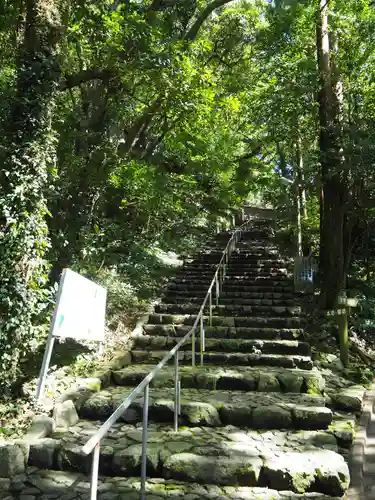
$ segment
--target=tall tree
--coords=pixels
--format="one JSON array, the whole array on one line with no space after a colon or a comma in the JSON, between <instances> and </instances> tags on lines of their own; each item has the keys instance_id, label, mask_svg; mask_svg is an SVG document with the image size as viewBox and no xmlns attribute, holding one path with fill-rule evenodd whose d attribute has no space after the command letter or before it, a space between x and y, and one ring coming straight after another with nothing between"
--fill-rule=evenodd
<instances>
[{"instance_id":1,"label":"tall tree","mask_svg":"<svg viewBox=\"0 0 375 500\"><path fill-rule=\"evenodd\" d=\"M43 292L40 286L46 278L44 257L48 246L46 236L46 208L45 189L49 170L55 162L55 141L50 125L60 78L60 69L57 54L57 46L62 31L60 6L58 0L54 3L41 0L26 0L25 5L25 16L23 24L23 39L18 55L16 81L16 91L4 129L6 141L1 157L0 183L1 187L0 204L0 350L1 370L7 377L1 377L0 385L3 389L16 378L19 356L26 351L33 332L33 321L38 314Z\"/></svg>"},{"instance_id":2,"label":"tall tree","mask_svg":"<svg viewBox=\"0 0 375 500\"><path fill-rule=\"evenodd\" d=\"M345 254L345 221L347 212L348 188L342 138L342 111L340 77L334 63L331 42L335 37L335 33L329 33L329 2L325 0L319 0L317 12L317 58L320 78L319 101L319 118L320 132L319 136L321 179L321 214L320 237L320 269L322 278L321 297L323 307L332 308L336 305L339 293L344 289L346 282L347 260Z\"/></svg>"}]
</instances>

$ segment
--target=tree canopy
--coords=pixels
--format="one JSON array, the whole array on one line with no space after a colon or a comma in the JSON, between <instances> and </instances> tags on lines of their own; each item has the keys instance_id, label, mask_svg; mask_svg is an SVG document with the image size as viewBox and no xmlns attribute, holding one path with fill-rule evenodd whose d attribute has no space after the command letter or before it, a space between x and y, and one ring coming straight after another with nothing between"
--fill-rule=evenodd
<instances>
[{"instance_id":1,"label":"tree canopy","mask_svg":"<svg viewBox=\"0 0 375 500\"><path fill-rule=\"evenodd\" d=\"M259 193L278 208L292 199L290 189L299 197L309 247L315 248L320 257L322 307L332 307L345 284L351 265L364 248L370 248L374 208L375 87L374 82L375 37L374 33L375 7L371 0L241 0L3 0L0 4L0 186L0 371L7 374L0 383L7 389L16 378L20 360L38 330L51 297L51 289L64 267L72 266L79 270L118 269L149 248L178 249L183 241L213 226L216 220L238 210L251 193ZM288 189L280 181L282 175L295 183Z\"/></svg>"}]
</instances>

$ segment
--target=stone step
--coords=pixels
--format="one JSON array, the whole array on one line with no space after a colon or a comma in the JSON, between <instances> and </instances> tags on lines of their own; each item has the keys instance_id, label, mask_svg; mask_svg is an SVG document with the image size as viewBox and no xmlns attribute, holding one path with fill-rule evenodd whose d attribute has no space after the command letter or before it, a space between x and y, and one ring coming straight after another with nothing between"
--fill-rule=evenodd
<instances>
[{"instance_id":1,"label":"stone step","mask_svg":"<svg viewBox=\"0 0 375 500\"><path fill-rule=\"evenodd\" d=\"M242 276L255 279L258 278L264 278L275 279L287 277L290 273L284 268L278 268L280 269L273 268L265 269L249 268L249 267L245 269L239 265L234 267L230 266L226 268L226 276ZM206 278L209 277L213 277L215 272L215 268L210 269L197 267L197 268L180 268L174 277L187 277L192 278L201 276Z\"/></svg>"},{"instance_id":2,"label":"stone step","mask_svg":"<svg viewBox=\"0 0 375 500\"><path fill-rule=\"evenodd\" d=\"M256 293L266 293L270 294L275 293L285 293L290 294L294 292L293 286L280 283L277 285L272 285L246 284L225 282L222 292L223 294L236 292L237 293L246 295ZM199 283L189 281L191 282L178 283L170 282L166 288L165 293L171 293L175 291L179 293L188 291L195 294L195 292L204 292L205 296L211 283L210 281Z\"/></svg>"},{"instance_id":3,"label":"stone step","mask_svg":"<svg viewBox=\"0 0 375 500\"><path fill-rule=\"evenodd\" d=\"M204 367L181 366L179 371L182 389L187 388L218 390L233 390L267 392L285 392L318 394L324 392L325 381L319 371L311 370L265 368L237 367L224 368L205 364ZM137 386L155 366L138 364L112 372L112 380L116 385L127 386ZM173 366L167 366L151 381L151 387L173 387L175 382L175 370Z\"/></svg>"},{"instance_id":4,"label":"stone step","mask_svg":"<svg viewBox=\"0 0 375 500\"><path fill-rule=\"evenodd\" d=\"M241 241L247 241L252 242L254 239L254 234L257 232L266 232L268 238L270 234L271 236L270 240L274 238L275 230L275 228L270 226L271 225L265 226L267 225L261 225L257 226L249 227L244 231L243 229L241 232L242 236Z\"/></svg>"},{"instance_id":5,"label":"stone step","mask_svg":"<svg viewBox=\"0 0 375 500\"><path fill-rule=\"evenodd\" d=\"M262 274L266 275L266 273L270 274L274 271L277 272L281 272L285 274L292 267L288 267L284 264L264 266L260 265L253 265L246 263L232 264L231 261L227 267L227 271L233 274L240 274L244 272L256 274ZM194 266L192 265L185 265L179 268L178 272L192 275L201 272L207 274L215 272L217 267L217 263L213 264L209 264L199 265Z\"/></svg>"},{"instance_id":6,"label":"stone step","mask_svg":"<svg viewBox=\"0 0 375 500\"><path fill-rule=\"evenodd\" d=\"M308 343L294 340L273 340L251 339L238 339L207 338L205 344L205 353L217 352L224 353L240 353L292 355L310 356L310 347ZM133 348L137 349L156 350L171 350L181 339L176 337L138 335L132 338ZM179 351L184 351L191 350L191 342L182 345ZM196 340L196 353L199 349L200 341L198 337Z\"/></svg>"},{"instance_id":7,"label":"stone step","mask_svg":"<svg viewBox=\"0 0 375 500\"><path fill-rule=\"evenodd\" d=\"M231 352L204 352L204 363L211 364L217 364L221 366L263 366L293 368L299 368L305 370L311 370L313 366L310 356L292 355L262 354ZM158 363L163 359L166 354L165 350L156 351L144 350L131 350L131 358L133 363ZM179 359L181 364L192 364L192 353L189 351L180 351L180 355ZM195 357L197 365L200 362L198 350ZM171 359L170 363L174 362Z\"/></svg>"},{"instance_id":8,"label":"stone step","mask_svg":"<svg viewBox=\"0 0 375 500\"><path fill-rule=\"evenodd\" d=\"M235 289L229 290L223 290L220 295L220 301L227 298L230 299L234 298L235 299L241 298L254 299L272 299L279 300L283 299L288 300L295 298L295 294L291 292L283 292L285 291L277 292L259 292L239 291ZM204 298L208 291L205 288L192 290L188 288L184 290L170 289L172 290L166 290L163 295L165 297L182 297L191 298L191 297L199 299L200 298Z\"/></svg>"},{"instance_id":9,"label":"stone step","mask_svg":"<svg viewBox=\"0 0 375 500\"><path fill-rule=\"evenodd\" d=\"M297 306L247 305L237 304L220 304L217 306L212 306L212 314L220 316L232 316L259 315L257 316L268 315L281 317L285 316L290 317L300 316L301 312L301 308ZM191 314L198 313L200 308L201 302L191 304L183 303L167 304L163 303L155 305L155 312L163 314Z\"/></svg>"},{"instance_id":10,"label":"stone step","mask_svg":"<svg viewBox=\"0 0 375 500\"><path fill-rule=\"evenodd\" d=\"M196 290L197 291L193 292L189 289L183 290L179 290L175 288L168 289L168 287L164 292L162 296L163 301L168 296L168 300L174 298L174 297L179 298L187 298L185 299L193 298L202 301L205 296L207 293L207 289L204 288Z\"/></svg>"},{"instance_id":11,"label":"stone step","mask_svg":"<svg viewBox=\"0 0 375 500\"><path fill-rule=\"evenodd\" d=\"M232 276L225 278L223 285L224 291L231 290L235 287L240 287L238 291L258 291L253 289L261 288L261 291L274 292L288 291L289 293L293 292L294 288L290 279L283 278L279 280L262 278L258 279L242 278L244 277L238 278ZM169 281L167 289L173 289L180 288L181 290L185 288L185 285L197 288L206 287L207 290L213 280L213 276L202 279L198 279L198 277L194 279L181 277L178 279L175 278ZM244 289L241 287L253 287Z\"/></svg>"},{"instance_id":12,"label":"stone step","mask_svg":"<svg viewBox=\"0 0 375 500\"><path fill-rule=\"evenodd\" d=\"M300 499L311 500L340 500L336 498L318 493L307 493L299 494L290 492L286 497L285 492L280 496L278 491L266 488L239 486L220 486L207 484L203 485L199 484L159 478L149 478L146 484L146 490L147 500L183 500L245 500L296 500ZM20 482L19 475L10 480L3 498L8 500L14 498L18 498L26 500L77 500L89 500L90 478L89 472L85 474L68 471L38 469L30 467ZM99 477L98 483L98 500L140 500L140 477Z\"/></svg>"},{"instance_id":13,"label":"stone step","mask_svg":"<svg viewBox=\"0 0 375 500\"><path fill-rule=\"evenodd\" d=\"M275 253L262 253L258 251L250 252L248 250L244 251L236 250L232 253L230 260L231 265L244 266L248 265L255 266L264 265L268 266L273 264L280 265L290 265L294 263L293 259L286 259ZM207 251L199 255L197 254L191 257L184 259L184 265L193 267L197 267L201 265L209 267L217 265L221 257L224 248L222 249L217 249L215 252L211 251ZM208 260L204 260L203 256L208 256ZM215 255L216 260L212 259Z\"/></svg>"},{"instance_id":14,"label":"stone step","mask_svg":"<svg viewBox=\"0 0 375 500\"><path fill-rule=\"evenodd\" d=\"M241 261L237 259L231 258L230 261L230 267L234 266L246 269L247 268L260 268L264 269L273 268L278 268L280 267L285 268L287 265L292 263L292 261L288 261L285 259L266 259L252 258L244 259ZM192 260L185 260L183 268L188 268L195 269L199 268L208 269L215 269L216 265L215 263L199 263Z\"/></svg>"},{"instance_id":15,"label":"stone step","mask_svg":"<svg viewBox=\"0 0 375 500\"><path fill-rule=\"evenodd\" d=\"M294 306L296 302L294 298L284 299L263 299L259 298L237 297L231 297L220 295L220 305L256 306L273 306L290 307ZM163 297L163 301L170 304L197 304L201 305L206 294L204 293L197 297L190 294L186 295L178 295L174 294L165 294Z\"/></svg>"},{"instance_id":16,"label":"stone step","mask_svg":"<svg viewBox=\"0 0 375 500\"><path fill-rule=\"evenodd\" d=\"M287 285L292 286L292 280L287 276L248 276L240 274L241 275L226 275L225 277L224 284L238 284L243 282L243 284L254 284L263 285L278 286L276 285L286 286Z\"/></svg>"},{"instance_id":17,"label":"stone step","mask_svg":"<svg viewBox=\"0 0 375 500\"><path fill-rule=\"evenodd\" d=\"M249 291L275 293L287 292L290 293L294 292L294 287L290 280L283 279L281 280L268 280L264 279L256 280L247 279L237 280L232 277L224 280L223 286L221 292L225 292L230 291L237 290L240 292Z\"/></svg>"},{"instance_id":18,"label":"stone step","mask_svg":"<svg viewBox=\"0 0 375 500\"><path fill-rule=\"evenodd\" d=\"M238 316L234 317L220 316L212 316L212 326L244 327L271 328L300 328L304 326L305 319L299 316L287 317L288 316L280 317L256 317ZM196 315L184 314L186 315L168 314L162 314L154 313L149 316L149 324L169 324L180 325L178 324L192 325L196 319ZM204 321L207 326L209 323L209 317L205 316Z\"/></svg>"},{"instance_id":19,"label":"stone step","mask_svg":"<svg viewBox=\"0 0 375 500\"><path fill-rule=\"evenodd\" d=\"M284 340L295 340L303 336L304 331L303 329L263 328L239 327L217 326L210 326L206 325L205 330L206 338L232 338L253 339ZM192 327L188 325L153 324L143 324L143 330L146 335L160 335L182 337L186 335Z\"/></svg>"},{"instance_id":20,"label":"stone step","mask_svg":"<svg viewBox=\"0 0 375 500\"><path fill-rule=\"evenodd\" d=\"M248 259L255 258L261 259L266 258L266 259L277 258L277 259L281 257L279 250L275 247L271 248L258 247L249 248L237 249L232 252L231 258L231 262L240 261L247 261ZM198 253L194 255L194 261L199 262L201 261L209 263L210 262L219 262L223 252L224 248L223 250L207 251L203 251Z\"/></svg>"},{"instance_id":21,"label":"stone step","mask_svg":"<svg viewBox=\"0 0 375 500\"><path fill-rule=\"evenodd\" d=\"M276 268L274 267L266 269L262 268L249 268L245 269L240 266L233 266L229 265L226 270L226 275L232 276L232 275L236 276L240 275L245 277L249 276L268 277L271 279L274 279L274 277L283 277L288 275L288 270L284 267Z\"/></svg>"},{"instance_id":22,"label":"stone step","mask_svg":"<svg viewBox=\"0 0 375 500\"><path fill-rule=\"evenodd\" d=\"M283 276L278 277L276 276L271 278L268 276L260 277L236 275L230 275L225 277L224 284L225 288L236 286L259 286L271 288L284 287L289 291L291 291L293 286L290 278ZM184 288L184 284L191 284L209 287L214 277L213 273L212 275L202 276L177 276L172 278L168 285L169 288L173 282L178 288Z\"/></svg>"},{"instance_id":23,"label":"stone step","mask_svg":"<svg viewBox=\"0 0 375 500\"><path fill-rule=\"evenodd\" d=\"M274 300L288 300L296 298L294 292L287 292L283 291L277 292L248 292L238 291L235 289L229 289L228 291L226 285L220 295L220 301L221 301L227 298L231 299L232 298L244 298ZM190 293L189 291L186 293Z\"/></svg>"},{"instance_id":24,"label":"stone step","mask_svg":"<svg viewBox=\"0 0 375 500\"><path fill-rule=\"evenodd\" d=\"M271 240L266 239L268 238L258 238L252 237L248 238L244 237L239 241L239 245L240 249L250 250L255 249L266 249L278 250L279 252L279 246L277 245L273 239Z\"/></svg>"},{"instance_id":25,"label":"stone step","mask_svg":"<svg viewBox=\"0 0 375 500\"><path fill-rule=\"evenodd\" d=\"M282 255L277 247L261 247L257 246L251 247L249 245L241 246L241 242L238 247L232 252L231 257L231 262L242 261L249 261L249 259L274 259L283 260L284 256Z\"/></svg>"},{"instance_id":26,"label":"stone step","mask_svg":"<svg viewBox=\"0 0 375 500\"><path fill-rule=\"evenodd\" d=\"M239 243L242 243L243 245L254 246L260 245L269 246L276 246L276 242L274 232L256 231L247 233L242 233L242 237L239 239Z\"/></svg>"},{"instance_id":27,"label":"stone step","mask_svg":"<svg viewBox=\"0 0 375 500\"><path fill-rule=\"evenodd\" d=\"M247 428L258 429L325 429L332 423L332 411L327 408L323 397L316 395L285 393L228 391L218 390L214 391L193 389L186 389L181 392L181 410L180 421L181 425L205 425L215 427L227 425L243 426ZM95 394L77 404L77 410L80 417L92 420L103 420L108 418L118 406L131 392L133 388L115 386ZM149 418L151 422L173 423L174 414L174 388L154 388L150 391L149 402ZM143 404L143 395L140 395L124 413L120 420L129 423L142 422Z\"/></svg>"},{"instance_id":28,"label":"stone step","mask_svg":"<svg viewBox=\"0 0 375 500\"><path fill-rule=\"evenodd\" d=\"M233 276L256 279L264 278L275 279L284 278L288 276L287 270L259 270L259 271L254 268L254 270L244 270L238 267L234 268L228 267L226 271L226 276ZM183 268L178 273L173 279L177 279L182 277L192 279L199 278L203 278L212 279L214 275L214 270L206 270L197 268L192 270Z\"/></svg>"},{"instance_id":29,"label":"stone step","mask_svg":"<svg viewBox=\"0 0 375 500\"><path fill-rule=\"evenodd\" d=\"M243 269L249 268L250 269L273 269L288 268L294 262L278 259L269 259L249 258L238 259L238 258L231 257L229 261L229 266L234 266ZM185 259L182 269L191 269L196 270L201 268L207 270L214 269L218 262L198 262L193 259L187 261Z\"/></svg>"},{"instance_id":30,"label":"stone step","mask_svg":"<svg viewBox=\"0 0 375 500\"><path fill-rule=\"evenodd\" d=\"M343 458L338 454L335 436L329 431L316 432L312 431L295 432L291 431L260 432L231 427L217 429L202 427L181 430L177 433L172 432L170 427L151 424L148 429L147 478L160 478L204 485L214 483L219 490L224 486L246 486L270 488L280 490L287 488L299 493L311 491L340 494L346 491L348 480L348 469ZM81 448L92 434L99 429L100 422L83 420L66 432L55 433L50 439L43 439L36 445L32 443L29 462L31 466L50 467L86 474L90 471L91 457L81 455ZM116 424L101 442L100 473L110 477L128 477L140 475L142 444L142 428L130 425ZM53 453L53 462L51 458L51 448Z\"/></svg>"},{"instance_id":31,"label":"stone step","mask_svg":"<svg viewBox=\"0 0 375 500\"><path fill-rule=\"evenodd\" d=\"M273 259L281 259L283 258L280 253L278 248L275 246L267 246L263 244L262 245L242 246L244 247L239 246L234 249L231 254L231 260L246 260L250 258ZM195 261L202 260L209 260L215 258L219 258L220 259L225 248L225 244L223 247L215 247L207 248L203 249L198 252L192 257Z\"/></svg>"}]
</instances>

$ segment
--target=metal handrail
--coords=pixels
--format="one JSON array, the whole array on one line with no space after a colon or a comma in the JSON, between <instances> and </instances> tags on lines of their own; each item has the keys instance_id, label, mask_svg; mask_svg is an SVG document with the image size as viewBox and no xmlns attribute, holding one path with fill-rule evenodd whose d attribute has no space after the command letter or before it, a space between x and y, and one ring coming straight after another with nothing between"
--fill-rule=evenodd
<instances>
[{"instance_id":1,"label":"metal handrail","mask_svg":"<svg viewBox=\"0 0 375 500\"><path fill-rule=\"evenodd\" d=\"M204 360L205 344L204 311L208 303L209 311L209 325L212 326L213 291L215 288L215 300L217 305L230 256L235 248L244 230L253 218L248 218L238 229L234 231L225 248L205 297L192 327L188 332L149 373L119 406L86 443L82 448L83 455L93 453L91 473L90 500L97 500L97 492L100 452L100 442L103 438L140 393L144 391L142 442L141 473L141 487L140 496L141 500L146 499L146 475L147 453L148 417L149 397L149 384L174 355L175 361L175 390L174 413L174 431L178 432L178 417L181 413L180 402L181 383L179 379L179 365L178 352L180 348L191 336L192 342L192 366L195 366L195 334L199 322L200 336L200 363L203 367Z\"/></svg>"}]
</instances>

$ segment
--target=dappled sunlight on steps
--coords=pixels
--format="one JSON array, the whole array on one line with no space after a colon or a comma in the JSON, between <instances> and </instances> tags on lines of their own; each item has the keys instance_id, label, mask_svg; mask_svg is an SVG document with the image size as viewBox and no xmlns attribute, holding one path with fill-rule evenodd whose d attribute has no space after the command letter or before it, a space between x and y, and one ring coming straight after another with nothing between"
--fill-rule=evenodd
<instances>
[{"instance_id":1,"label":"dappled sunlight on steps","mask_svg":"<svg viewBox=\"0 0 375 500\"><path fill-rule=\"evenodd\" d=\"M351 416L337 418L326 399L324 378L314 367L310 355L310 347L304 338L305 319L295 299L290 271L290 259L282 257L269 221L255 220L253 230L246 231L229 264L218 307L214 299L212 323L205 317L206 347L203 366L192 366L191 343L183 347L179 354L182 391L178 433L173 432L174 388L174 366L167 365L150 384L149 435L147 454L147 498L154 500L167 498L257 500L312 498L319 500L341 497L349 485L348 467L339 451L349 446L353 432ZM110 384L99 392L81 394L74 400L81 420L68 431L59 431L31 447L29 464L39 469L32 469L24 484L45 483L44 493L58 480L69 488L76 483L77 498L87 498L90 458L82 454L82 446L132 390L182 337L188 333L207 290L230 233L222 233L193 259L189 259L167 286L161 302L143 326L132 338L130 356L124 356L124 363L112 370ZM143 397L138 397L102 441L99 472L106 477L99 484L99 499L138 499L141 456L141 430L143 414ZM199 341L195 350L199 354Z\"/></svg>"}]
</instances>

